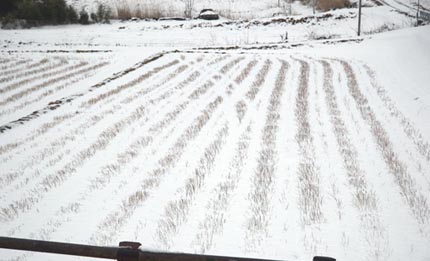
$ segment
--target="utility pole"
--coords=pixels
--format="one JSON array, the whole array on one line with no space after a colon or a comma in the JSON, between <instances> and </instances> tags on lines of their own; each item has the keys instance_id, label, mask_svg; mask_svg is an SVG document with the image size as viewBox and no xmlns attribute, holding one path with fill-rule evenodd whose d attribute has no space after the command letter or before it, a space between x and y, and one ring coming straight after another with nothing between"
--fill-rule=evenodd
<instances>
[{"instance_id":1,"label":"utility pole","mask_svg":"<svg viewBox=\"0 0 430 261\"><path fill-rule=\"evenodd\" d=\"M313 0L313 13L315 16L315 10L316 6L315 8L316 3L316 0Z\"/></svg>"},{"instance_id":2,"label":"utility pole","mask_svg":"<svg viewBox=\"0 0 430 261\"><path fill-rule=\"evenodd\" d=\"M358 36L362 35L361 34L361 16L362 0L359 0L359 7L358 22Z\"/></svg>"},{"instance_id":3,"label":"utility pole","mask_svg":"<svg viewBox=\"0 0 430 261\"><path fill-rule=\"evenodd\" d=\"M417 26L419 26L419 20L420 6L420 0L418 0L417 15Z\"/></svg>"}]
</instances>

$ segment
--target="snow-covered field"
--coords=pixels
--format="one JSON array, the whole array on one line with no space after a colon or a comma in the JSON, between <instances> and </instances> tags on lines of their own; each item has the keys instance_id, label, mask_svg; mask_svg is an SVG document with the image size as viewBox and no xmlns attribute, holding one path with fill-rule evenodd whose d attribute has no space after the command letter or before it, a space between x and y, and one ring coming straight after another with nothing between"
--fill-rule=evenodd
<instances>
[{"instance_id":1,"label":"snow-covered field","mask_svg":"<svg viewBox=\"0 0 430 261\"><path fill-rule=\"evenodd\" d=\"M334 256L339 260L430 260L430 91L430 26L404 29L360 38L355 38L356 11L351 9L335 11L318 19L301 16L295 25L275 22L271 18L230 23L226 20L208 23L199 21L117 22L107 25L44 27L39 29L0 31L0 235L103 245L115 245L124 240L140 241L145 248L161 250L293 260L311 260L314 255ZM365 8L364 32L374 32L385 24L393 24L393 29L408 27L413 23L410 18L383 6ZM58 260L59 256L0 250L0 260ZM280 36L289 32L289 42L280 42Z\"/></svg>"}]
</instances>

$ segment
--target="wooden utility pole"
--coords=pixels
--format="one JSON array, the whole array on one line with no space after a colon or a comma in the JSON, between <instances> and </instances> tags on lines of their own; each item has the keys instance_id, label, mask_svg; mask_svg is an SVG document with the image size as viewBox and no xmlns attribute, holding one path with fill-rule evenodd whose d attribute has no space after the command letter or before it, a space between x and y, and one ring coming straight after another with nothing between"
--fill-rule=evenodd
<instances>
[{"instance_id":1,"label":"wooden utility pole","mask_svg":"<svg viewBox=\"0 0 430 261\"><path fill-rule=\"evenodd\" d=\"M313 0L313 14L315 15L316 4L316 0Z\"/></svg>"},{"instance_id":2,"label":"wooden utility pole","mask_svg":"<svg viewBox=\"0 0 430 261\"><path fill-rule=\"evenodd\" d=\"M362 0L359 0L359 5L358 3L359 7L358 22L358 36L362 35L361 34L361 12L362 4Z\"/></svg>"},{"instance_id":3,"label":"wooden utility pole","mask_svg":"<svg viewBox=\"0 0 430 261\"><path fill-rule=\"evenodd\" d=\"M417 26L419 26L419 22L420 8L420 0L418 0L417 15Z\"/></svg>"}]
</instances>

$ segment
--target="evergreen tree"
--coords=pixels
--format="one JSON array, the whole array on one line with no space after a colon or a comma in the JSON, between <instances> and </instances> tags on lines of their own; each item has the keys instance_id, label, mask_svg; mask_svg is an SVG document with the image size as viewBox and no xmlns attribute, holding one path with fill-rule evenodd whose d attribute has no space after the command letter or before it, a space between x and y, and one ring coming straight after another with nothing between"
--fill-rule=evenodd
<instances>
[{"instance_id":1,"label":"evergreen tree","mask_svg":"<svg viewBox=\"0 0 430 261\"><path fill-rule=\"evenodd\" d=\"M17 11L18 7L22 1L20 0L0 0L0 16L6 16L4 15L10 14L16 11Z\"/></svg>"},{"instance_id":2,"label":"evergreen tree","mask_svg":"<svg viewBox=\"0 0 430 261\"><path fill-rule=\"evenodd\" d=\"M69 5L67 9L67 16L68 22L73 24L74 23L78 23L79 20L78 15L76 11L73 7Z\"/></svg>"},{"instance_id":3,"label":"evergreen tree","mask_svg":"<svg viewBox=\"0 0 430 261\"><path fill-rule=\"evenodd\" d=\"M79 22L80 24L84 24L85 25L89 24L89 16L87 12L83 9L80 12L79 17L80 15Z\"/></svg>"}]
</instances>

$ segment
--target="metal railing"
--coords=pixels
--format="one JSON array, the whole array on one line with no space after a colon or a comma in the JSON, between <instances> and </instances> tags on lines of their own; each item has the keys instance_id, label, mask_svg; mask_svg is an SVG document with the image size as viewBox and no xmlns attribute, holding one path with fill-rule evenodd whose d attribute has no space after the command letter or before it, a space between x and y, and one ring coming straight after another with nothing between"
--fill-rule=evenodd
<instances>
[{"instance_id":1,"label":"metal railing","mask_svg":"<svg viewBox=\"0 0 430 261\"><path fill-rule=\"evenodd\" d=\"M88 245L46 241L27 239L23 239L7 237L0 237L0 248L8 249L40 252L96 258L112 259L120 261L275 261L275 260L247 258L224 256L217 256L193 254L164 252L157 252L145 251L138 248L142 245L136 242L121 242L118 247L105 247ZM319 257L317 256L312 259L315 261L335 261L335 259L327 257Z\"/></svg>"}]
</instances>

